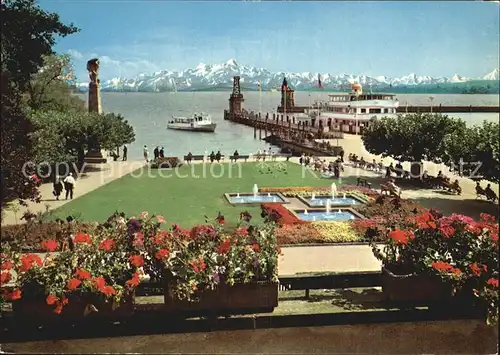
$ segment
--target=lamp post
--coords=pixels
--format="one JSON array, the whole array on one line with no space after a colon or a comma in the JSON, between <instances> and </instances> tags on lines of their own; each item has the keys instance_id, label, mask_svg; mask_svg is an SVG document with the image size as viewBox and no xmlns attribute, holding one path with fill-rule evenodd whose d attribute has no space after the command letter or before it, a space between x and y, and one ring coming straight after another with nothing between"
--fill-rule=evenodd
<instances>
[{"instance_id":1,"label":"lamp post","mask_svg":"<svg viewBox=\"0 0 500 355\"><path fill-rule=\"evenodd\" d=\"M430 112L432 115L433 111L433 107L432 103L434 99L435 98L431 96L429 97L430 103Z\"/></svg>"}]
</instances>

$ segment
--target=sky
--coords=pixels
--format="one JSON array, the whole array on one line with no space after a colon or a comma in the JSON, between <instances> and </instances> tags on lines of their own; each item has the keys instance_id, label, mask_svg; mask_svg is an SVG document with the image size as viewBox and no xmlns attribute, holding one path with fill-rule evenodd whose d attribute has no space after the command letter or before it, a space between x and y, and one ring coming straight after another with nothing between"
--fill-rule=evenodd
<instances>
[{"instance_id":1,"label":"sky","mask_svg":"<svg viewBox=\"0 0 500 355\"><path fill-rule=\"evenodd\" d=\"M79 33L58 39L55 51L71 54L78 80L87 79L86 61L94 57L100 58L100 77L104 80L119 76L133 78L142 73L150 73L161 70L182 70L196 67L199 63L216 64L235 59L238 64L263 68L273 71L368 75L402 76L411 73L434 76L451 76L456 73L469 77L483 76L499 66L499 4L490 2L433 2L429 1L329 2L207 1L189 1L61 0L39 0L42 9L59 13L63 22L72 23L81 29Z\"/></svg>"}]
</instances>

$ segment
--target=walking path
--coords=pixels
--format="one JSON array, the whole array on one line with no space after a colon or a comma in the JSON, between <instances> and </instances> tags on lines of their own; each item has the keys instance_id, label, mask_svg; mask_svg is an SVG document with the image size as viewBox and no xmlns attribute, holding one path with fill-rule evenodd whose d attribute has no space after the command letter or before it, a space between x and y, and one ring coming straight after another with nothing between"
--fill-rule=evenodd
<instances>
[{"instance_id":1,"label":"walking path","mask_svg":"<svg viewBox=\"0 0 500 355\"><path fill-rule=\"evenodd\" d=\"M128 161L124 162L119 161L115 162L110 162L103 164L86 164L75 178L76 182L74 193L74 198L77 198L106 184L112 181L122 177L145 165L144 161ZM29 211L33 213L42 212L51 209L55 209L70 201L64 198L64 189L60 200L56 200L52 192L54 186L50 183L46 183L41 186L39 190L41 194L41 203L29 202L27 207L19 206L19 210L15 213L11 207L5 208L4 216L2 222L3 225L16 224L22 222L20 219L25 212Z\"/></svg>"}]
</instances>

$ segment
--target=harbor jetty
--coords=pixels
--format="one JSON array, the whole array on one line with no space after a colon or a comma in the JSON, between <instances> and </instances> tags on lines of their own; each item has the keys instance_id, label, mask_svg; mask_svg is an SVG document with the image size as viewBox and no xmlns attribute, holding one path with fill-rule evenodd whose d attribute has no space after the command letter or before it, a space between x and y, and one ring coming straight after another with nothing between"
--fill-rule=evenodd
<instances>
[{"instance_id":1,"label":"harbor jetty","mask_svg":"<svg viewBox=\"0 0 500 355\"><path fill-rule=\"evenodd\" d=\"M233 79L233 89L229 99L229 109L224 111L224 119L232 122L249 126L254 128L254 137L280 147L283 152L290 152L297 156L303 153L312 155L325 156L333 156L338 155L342 148L339 144L339 139L343 139L343 132L333 130L328 127L323 127L322 123L316 125L314 121L311 124L308 120L304 120L304 115L297 115L294 110L286 111L281 114L273 113L267 113L263 114L245 110L243 107L244 98L240 88L240 77L236 75ZM332 146L329 144L318 143L314 139L337 139L337 146ZM293 90L289 89L289 103L291 108L293 108Z\"/></svg>"},{"instance_id":2,"label":"harbor jetty","mask_svg":"<svg viewBox=\"0 0 500 355\"><path fill-rule=\"evenodd\" d=\"M400 106L396 109L396 113L463 113L500 113L500 106L471 106L473 105L465 106L451 106L439 104L435 106ZM306 106L296 106L292 109L288 108L286 109L289 114L291 112L296 113L304 113L310 107ZM278 106L277 111L278 113L282 113L285 108L281 106Z\"/></svg>"}]
</instances>

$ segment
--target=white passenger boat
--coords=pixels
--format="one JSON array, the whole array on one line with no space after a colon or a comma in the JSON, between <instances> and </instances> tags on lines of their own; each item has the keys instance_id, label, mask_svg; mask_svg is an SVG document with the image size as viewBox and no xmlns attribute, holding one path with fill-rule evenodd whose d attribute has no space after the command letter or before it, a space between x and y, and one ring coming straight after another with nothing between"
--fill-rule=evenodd
<instances>
[{"instance_id":1,"label":"white passenger boat","mask_svg":"<svg viewBox=\"0 0 500 355\"><path fill-rule=\"evenodd\" d=\"M303 119L308 120L314 119L317 125L320 121L323 127L347 133L362 133L364 127L368 124L370 120L386 116L396 116L396 112L399 105L399 100L395 99L395 95L390 94L374 93L364 94L360 84L351 84L351 93L329 95L329 101L317 101L305 112L307 116Z\"/></svg>"},{"instance_id":2,"label":"white passenger boat","mask_svg":"<svg viewBox=\"0 0 500 355\"><path fill-rule=\"evenodd\" d=\"M206 114L199 114L195 113L192 118L180 117L173 116L171 121L167 122L167 128L169 129L189 131L206 132L215 132L216 124L212 122L211 117Z\"/></svg>"}]
</instances>

